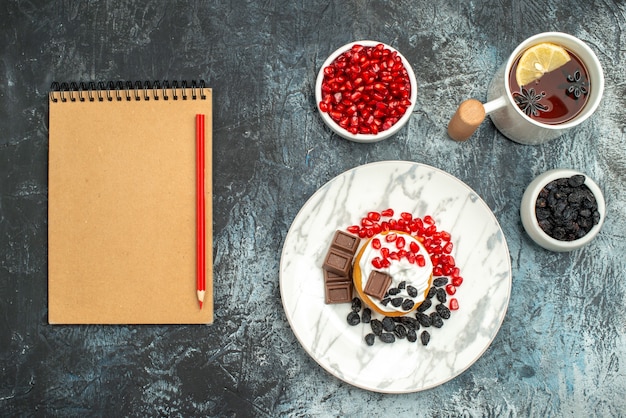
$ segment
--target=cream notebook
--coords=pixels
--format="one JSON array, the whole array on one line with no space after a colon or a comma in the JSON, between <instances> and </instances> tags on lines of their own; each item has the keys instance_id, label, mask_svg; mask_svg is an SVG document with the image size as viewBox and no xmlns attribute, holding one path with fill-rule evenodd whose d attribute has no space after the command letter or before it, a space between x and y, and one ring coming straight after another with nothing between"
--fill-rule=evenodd
<instances>
[{"instance_id":1,"label":"cream notebook","mask_svg":"<svg viewBox=\"0 0 626 418\"><path fill-rule=\"evenodd\" d=\"M207 324L213 321L212 261L212 90L196 83L179 85L164 83L127 85L119 84L99 85L54 84L49 97L48 318L50 324ZM196 292L196 114L205 114L206 292L203 308L199 308Z\"/></svg>"}]
</instances>

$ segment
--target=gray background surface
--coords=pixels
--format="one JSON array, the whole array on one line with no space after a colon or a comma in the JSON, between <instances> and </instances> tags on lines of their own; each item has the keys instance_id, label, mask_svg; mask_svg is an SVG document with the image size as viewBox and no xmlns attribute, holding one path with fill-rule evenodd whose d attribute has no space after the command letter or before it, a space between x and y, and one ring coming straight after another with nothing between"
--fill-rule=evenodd
<instances>
[{"instance_id":1,"label":"gray background surface","mask_svg":"<svg viewBox=\"0 0 626 418\"><path fill-rule=\"evenodd\" d=\"M229 1L130 1L2 2L0 10L0 414L6 416L113 416L118 415L165 416L366 416L620 416L626 412L625 258L626 248L626 124L626 5L621 1L346 1ZM337 174L364 163L395 159L427 163L453 174L473 188L494 212L507 238L513 267L513 286L508 313L494 343L472 367L454 380L426 392L385 396L357 389L329 375L304 352L288 325L281 306L278 275L282 242L294 217L311 194ZM214 89L214 217L215 323L211 326L48 326L47 321L47 212L48 90L52 81L201 79ZM583 38L597 54L606 72L606 93L598 112L580 128L542 146L522 146L506 139L487 120L470 142L457 144L446 137L446 124L462 99L473 97L484 100L491 75L523 38L552 29ZM370 145L351 143L332 134L317 115L313 90L316 74L326 57L339 46L360 39L378 40L399 49L415 69L419 85L417 105L409 124L390 140ZM525 187L537 174L557 166L581 170L597 181L606 194L608 216L600 236L586 249L564 254L551 253L534 245L523 231L517 210Z\"/></svg>"}]
</instances>

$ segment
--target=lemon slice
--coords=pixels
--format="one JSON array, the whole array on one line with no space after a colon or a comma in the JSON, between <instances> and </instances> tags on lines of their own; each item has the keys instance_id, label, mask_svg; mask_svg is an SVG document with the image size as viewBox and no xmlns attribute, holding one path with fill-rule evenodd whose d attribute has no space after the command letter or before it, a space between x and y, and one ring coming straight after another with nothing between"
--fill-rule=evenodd
<instances>
[{"instance_id":1,"label":"lemon slice","mask_svg":"<svg viewBox=\"0 0 626 418\"><path fill-rule=\"evenodd\" d=\"M571 59L568 52L561 46L551 43L540 43L529 48L523 53L518 63L516 71L516 80L519 85L523 86L542 77L544 74L557 69L567 63Z\"/></svg>"}]
</instances>

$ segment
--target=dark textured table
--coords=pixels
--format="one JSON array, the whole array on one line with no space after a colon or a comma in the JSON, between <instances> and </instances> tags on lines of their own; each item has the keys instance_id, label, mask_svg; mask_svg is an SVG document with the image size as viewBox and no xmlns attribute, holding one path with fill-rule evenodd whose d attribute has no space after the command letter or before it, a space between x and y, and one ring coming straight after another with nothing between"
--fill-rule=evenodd
<instances>
[{"instance_id":1,"label":"dark textured table","mask_svg":"<svg viewBox=\"0 0 626 418\"><path fill-rule=\"evenodd\" d=\"M365 416L619 416L626 413L626 261L626 123L626 5L621 1L484 1L448 1L171 2L165 1L57 2L3 1L0 11L0 416L191 416ZM401 395L384 395L355 388L328 374L302 349L289 326L281 304L278 273L283 240L298 210L320 186L344 171L368 162L399 159L425 163L449 172L471 186L494 212L506 236L512 263L513 283L509 308L503 324L491 346L475 364L458 377L429 391ZM47 324L47 211L48 91L52 81L157 80L205 79L214 91L214 218L215 324L207 326L51 326ZM461 100L472 96L484 101L490 77L520 41L533 34L552 30L568 32L590 44L605 68L606 92L598 112L581 127L545 145L525 146L506 140L487 120L469 142L459 144L446 137L446 124ZM391 139L375 144L354 144L338 137L325 127L316 111L313 88L317 71L328 55L339 46L358 39L375 39L399 49L415 69L419 85L418 103L408 125ZM519 203L526 185L539 173L555 167L575 168L593 177L605 192L608 216L599 237L587 248L569 253L553 253L536 246L523 231L519 216Z\"/></svg>"}]
</instances>

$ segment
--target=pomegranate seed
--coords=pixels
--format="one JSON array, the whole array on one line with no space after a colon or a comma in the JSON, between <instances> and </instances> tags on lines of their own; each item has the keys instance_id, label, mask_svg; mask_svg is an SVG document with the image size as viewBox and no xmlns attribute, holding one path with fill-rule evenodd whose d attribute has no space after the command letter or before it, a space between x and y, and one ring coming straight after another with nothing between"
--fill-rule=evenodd
<instances>
[{"instance_id":1,"label":"pomegranate seed","mask_svg":"<svg viewBox=\"0 0 626 418\"><path fill-rule=\"evenodd\" d=\"M459 277L460 273L460 269L458 267L454 267L450 275L454 278Z\"/></svg>"},{"instance_id":2,"label":"pomegranate seed","mask_svg":"<svg viewBox=\"0 0 626 418\"><path fill-rule=\"evenodd\" d=\"M396 261L400 260L399 254L398 253L394 251L389 254L389 259Z\"/></svg>"},{"instance_id":3,"label":"pomegranate seed","mask_svg":"<svg viewBox=\"0 0 626 418\"><path fill-rule=\"evenodd\" d=\"M367 227L371 227L373 224L373 222L369 219L366 217L367 218L362 218L361 223L362 226Z\"/></svg>"},{"instance_id":4,"label":"pomegranate seed","mask_svg":"<svg viewBox=\"0 0 626 418\"><path fill-rule=\"evenodd\" d=\"M435 276L439 276L443 275L443 271L442 271L441 267L438 266L433 268L433 275Z\"/></svg>"},{"instance_id":5,"label":"pomegranate seed","mask_svg":"<svg viewBox=\"0 0 626 418\"><path fill-rule=\"evenodd\" d=\"M420 249L419 245L414 241L411 241L409 245L410 250L414 253L418 253Z\"/></svg>"},{"instance_id":6,"label":"pomegranate seed","mask_svg":"<svg viewBox=\"0 0 626 418\"><path fill-rule=\"evenodd\" d=\"M416 263L416 256L412 253L408 253L406 257L409 263L414 264Z\"/></svg>"},{"instance_id":7,"label":"pomegranate seed","mask_svg":"<svg viewBox=\"0 0 626 418\"><path fill-rule=\"evenodd\" d=\"M413 218L411 213L407 212L402 212L400 215L405 221L410 222L412 219Z\"/></svg>"},{"instance_id":8,"label":"pomegranate seed","mask_svg":"<svg viewBox=\"0 0 626 418\"><path fill-rule=\"evenodd\" d=\"M388 232L390 230L389 223L385 221L384 220L381 224L381 232Z\"/></svg>"},{"instance_id":9,"label":"pomegranate seed","mask_svg":"<svg viewBox=\"0 0 626 418\"><path fill-rule=\"evenodd\" d=\"M387 268L389 267L391 263L390 263L389 259L385 258L381 261L381 264L383 268Z\"/></svg>"},{"instance_id":10,"label":"pomegranate seed","mask_svg":"<svg viewBox=\"0 0 626 418\"><path fill-rule=\"evenodd\" d=\"M385 247L384 247L382 248L381 249L381 255L385 258L389 257L389 252L390 252L389 248Z\"/></svg>"},{"instance_id":11,"label":"pomegranate seed","mask_svg":"<svg viewBox=\"0 0 626 418\"><path fill-rule=\"evenodd\" d=\"M405 240L402 236L398 236L396 240L396 247L399 249L403 249L405 246Z\"/></svg>"},{"instance_id":12,"label":"pomegranate seed","mask_svg":"<svg viewBox=\"0 0 626 418\"><path fill-rule=\"evenodd\" d=\"M423 267L424 267L426 263L425 261L425 257L421 254L419 254L415 256L415 259L418 266Z\"/></svg>"},{"instance_id":13,"label":"pomegranate seed","mask_svg":"<svg viewBox=\"0 0 626 418\"><path fill-rule=\"evenodd\" d=\"M372 227L373 230L375 234L379 234L382 230L381 225L379 223L375 223Z\"/></svg>"},{"instance_id":14,"label":"pomegranate seed","mask_svg":"<svg viewBox=\"0 0 626 418\"><path fill-rule=\"evenodd\" d=\"M380 249L382 245L381 244L380 240L378 238L374 238L372 241L372 247L375 249Z\"/></svg>"},{"instance_id":15,"label":"pomegranate seed","mask_svg":"<svg viewBox=\"0 0 626 418\"><path fill-rule=\"evenodd\" d=\"M367 235L367 229L363 227L362 226L359 230L358 235L361 238L365 238Z\"/></svg>"},{"instance_id":16,"label":"pomegranate seed","mask_svg":"<svg viewBox=\"0 0 626 418\"><path fill-rule=\"evenodd\" d=\"M459 276L457 277L452 277L452 285L454 285L456 287L461 286L461 285L463 282L463 278Z\"/></svg>"},{"instance_id":17,"label":"pomegranate seed","mask_svg":"<svg viewBox=\"0 0 626 418\"><path fill-rule=\"evenodd\" d=\"M388 217L392 217L394 214L394 210L390 208L383 210L381 213L382 216Z\"/></svg>"},{"instance_id":18,"label":"pomegranate seed","mask_svg":"<svg viewBox=\"0 0 626 418\"><path fill-rule=\"evenodd\" d=\"M443 252L449 254L451 253L453 248L453 244L452 242L448 242L443 248Z\"/></svg>"},{"instance_id":19,"label":"pomegranate seed","mask_svg":"<svg viewBox=\"0 0 626 418\"><path fill-rule=\"evenodd\" d=\"M452 310L457 310L459 309L459 305L457 299L455 298L451 298L449 301L449 309Z\"/></svg>"},{"instance_id":20,"label":"pomegranate seed","mask_svg":"<svg viewBox=\"0 0 626 418\"><path fill-rule=\"evenodd\" d=\"M402 249L398 251L398 255L400 258L404 258L407 257L408 253L406 250Z\"/></svg>"},{"instance_id":21,"label":"pomegranate seed","mask_svg":"<svg viewBox=\"0 0 626 418\"><path fill-rule=\"evenodd\" d=\"M448 232L444 231L441 231L441 236L442 240L446 241L450 241L451 237L451 236Z\"/></svg>"},{"instance_id":22,"label":"pomegranate seed","mask_svg":"<svg viewBox=\"0 0 626 418\"><path fill-rule=\"evenodd\" d=\"M372 260L372 264L374 268L379 269L383 268L382 267L382 259L379 257L374 257Z\"/></svg>"},{"instance_id":23,"label":"pomegranate seed","mask_svg":"<svg viewBox=\"0 0 626 418\"><path fill-rule=\"evenodd\" d=\"M433 216L427 215L423 218L423 222L428 225L430 226L435 224L434 218L431 217Z\"/></svg>"},{"instance_id":24,"label":"pomegranate seed","mask_svg":"<svg viewBox=\"0 0 626 418\"><path fill-rule=\"evenodd\" d=\"M347 228L347 231L353 234L358 234L360 227L357 225L352 225Z\"/></svg>"},{"instance_id":25,"label":"pomegranate seed","mask_svg":"<svg viewBox=\"0 0 626 418\"><path fill-rule=\"evenodd\" d=\"M366 235L368 238L372 238L374 236L374 232L373 229L369 228L368 227L366 231Z\"/></svg>"},{"instance_id":26,"label":"pomegranate seed","mask_svg":"<svg viewBox=\"0 0 626 418\"><path fill-rule=\"evenodd\" d=\"M380 220L381 216L380 213L376 212L369 212L366 217L372 221L376 222L376 221Z\"/></svg>"},{"instance_id":27,"label":"pomegranate seed","mask_svg":"<svg viewBox=\"0 0 626 418\"><path fill-rule=\"evenodd\" d=\"M385 240L388 242L392 242L396 240L397 238L397 234L393 233L390 233L385 236Z\"/></svg>"},{"instance_id":28,"label":"pomegranate seed","mask_svg":"<svg viewBox=\"0 0 626 418\"><path fill-rule=\"evenodd\" d=\"M446 292L450 295L454 295L456 292L456 287L451 284L447 284L445 288Z\"/></svg>"}]
</instances>

